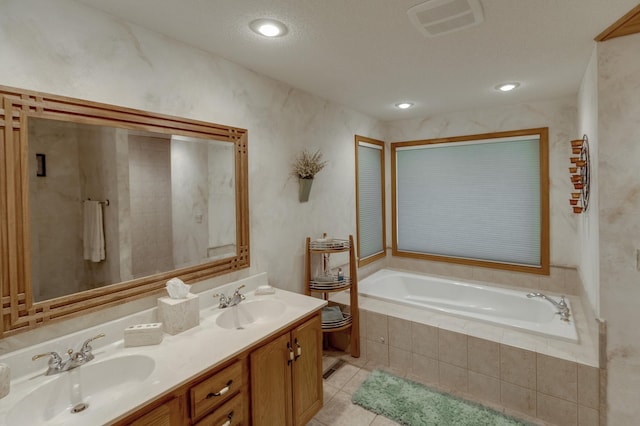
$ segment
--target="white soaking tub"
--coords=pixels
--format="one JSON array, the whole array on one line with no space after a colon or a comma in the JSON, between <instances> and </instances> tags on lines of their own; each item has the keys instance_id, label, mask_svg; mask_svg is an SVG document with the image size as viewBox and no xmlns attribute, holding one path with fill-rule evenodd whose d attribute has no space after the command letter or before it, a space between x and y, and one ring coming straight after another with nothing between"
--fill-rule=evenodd
<instances>
[{"instance_id":1,"label":"white soaking tub","mask_svg":"<svg viewBox=\"0 0 640 426\"><path fill-rule=\"evenodd\" d=\"M540 335L576 342L578 338L573 318L568 322L562 321L555 307L549 302L540 298L526 298L528 292L495 287L426 275L383 269L362 280L358 284L359 295L411 306L433 311L446 313L466 318L504 326ZM559 297L551 296L555 301Z\"/></svg>"}]
</instances>

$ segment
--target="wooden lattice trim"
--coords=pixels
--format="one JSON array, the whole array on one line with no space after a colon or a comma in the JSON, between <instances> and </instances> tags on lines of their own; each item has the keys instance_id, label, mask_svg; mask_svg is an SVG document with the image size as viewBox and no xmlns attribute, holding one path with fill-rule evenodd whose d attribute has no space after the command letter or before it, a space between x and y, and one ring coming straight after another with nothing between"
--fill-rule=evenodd
<instances>
[{"instance_id":1,"label":"wooden lattice trim","mask_svg":"<svg viewBox=\"0 0 640 426\"><path fill-rule=\"evenodd\" d=\"M0 86L0 164L4 170L0 170L0 249L9 255L0 257L0 282L2 306L1 336L8 336L55 321L75 317L161 292L169 278L177 276L190 283L249 267L248 166L247 130L239 128L104 104ZM48 118L88 124L106 125L130 129L228 141L235 144L236 195L236 256L150 276L33 304L31 284L28 171L27 123L30 117Z\"/></svg>"}]
</instances>

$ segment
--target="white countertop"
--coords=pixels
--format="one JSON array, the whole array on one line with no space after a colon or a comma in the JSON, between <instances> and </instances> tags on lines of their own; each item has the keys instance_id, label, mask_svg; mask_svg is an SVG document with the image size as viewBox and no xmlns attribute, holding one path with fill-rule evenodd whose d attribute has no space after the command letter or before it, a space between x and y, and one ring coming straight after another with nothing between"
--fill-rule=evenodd
<instances>
[{"instance_id":1,"label":"white countertop","mask_svg":"<svg viewBox=\"0 0 640 426\"><path fill-rule=\"evenodd\" d=\"M254 290L260 285L266 283L266 274L260 274L253 277L200 293L200 325L173 336L165 333L162 342L158 345L124 348L123 331L127 326L140 323L140 319L154 318L155 312L145 312L121 319L11 353L0 358L0 362L7 364L12 370L11 390L9 395L0 400L0 425L12 426L7 419L11 409L40 386L56 379L63 374L44 376L47 366L46 359L31 361L32 355L56 350L63 355L65 348L76 348L86 339L101 333L108 335L92 343L95 359L86 365L97 363L113 358L137 354L151 357L155 362L154 371L139 385L132 386L131 392L123 391L121 397L108 401L93 401L87 410L80 413L53 417L58 420L43 424L85 425L108 423L144 405L167 391L178 387L213 366L232 358L267 336L290 325L325 305L326 301L279 289L272 295L255 295ZM229 294L240 284L245 284L246 303L256 299L275 298L285 303L285 309L277 318L252 324L241 330L222 328L216 325L216 319L225 309L219 309L212 295L218 292Z\"/></svg>"}]
</instances>

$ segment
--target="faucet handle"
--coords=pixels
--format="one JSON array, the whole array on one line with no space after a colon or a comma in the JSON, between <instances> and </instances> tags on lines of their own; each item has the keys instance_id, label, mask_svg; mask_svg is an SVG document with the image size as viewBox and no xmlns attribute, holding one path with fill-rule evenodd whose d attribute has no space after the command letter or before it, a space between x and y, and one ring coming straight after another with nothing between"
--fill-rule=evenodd
<instances>
[{"instance_id":1,"label":"faucet handle","mask_svg":"<svg viewBox=\"0 0 640 426\"><path fill-rule=\"evenodd\" d=\"M219 308L225 308L228 306L230 299L223 293L217 293L213 295L214 298L219 297Z\"/></svg>"},{"instance_id":2,"label":"faucet handle","mask_svg":"<svg viewBox=\"0 0 640 426\"><path fill-rule=\"evenodd\" d=\"M560 299L559 306L564 307L562 308L568 307L568 306L565 300L565 296L563 294Z\"/></svg>"},{"instance_id":3,"label":"faucet handle","mask_svg":"<svg viewBox=\"0 0 640 426\"><path fill-rule=\"evenodd\" d=\"M83 354L90 353L92 349L90 345L91 342L99 338L102 338L106 336L104 333L101 333L84 341L81 347L80 352L85 353Z\"/></svg>"},{"instance_id":4,"label":"faucet handle","mask_svg":"<svg viewBox=\"0 0 640 426\"><path fill-rule=\"evenodd\" d=\"M35 355L32 357L32 361L36 361L37 360L44 357L50 357L49 361L49 365L52 366L59 366L63 363L62 359L58 353L54 352L49 352L41 354Z\"/></svg>"},{"instance_id":5,"label":"faucet handle","mask_svg":"<svg viewBox=\"0 0 640 426\"><path fill-rule=\"evenodd\" d=\"M240 294L240 290L246 286L244 285L245 284L241 285L236 289L234 293L235 295L239 295Z\"/></svg>"}]
</instances>

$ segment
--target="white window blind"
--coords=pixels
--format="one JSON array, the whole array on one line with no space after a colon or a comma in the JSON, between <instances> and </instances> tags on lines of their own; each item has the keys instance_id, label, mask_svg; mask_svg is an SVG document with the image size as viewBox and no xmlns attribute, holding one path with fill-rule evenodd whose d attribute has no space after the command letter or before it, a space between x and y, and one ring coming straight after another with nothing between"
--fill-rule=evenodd
<instances>
[{"instance_id":1,"label":"white window blind","mask_svg":"<svg viewBox=\"0 0 640 426\"><path fill-rule=\"evenodd\" d=\"M363 259L384 252L383 204L382 183L382 165L383 146L376 145L364 142L358 142L358 172L358 228L359 258Z\"/></svg>"},{"instance_id":2,"label":"white window blind","mask_svg":"<svg viewBox=\"0 0 640 426\"><path fill-rule=\"evenodd\" d=\"M531 266L541 266L541 223L540 138L538 134L524 137L441 144L431 144L396 148L396 175L397 247L401 251Z\"/></svg>"}]
</instances>

